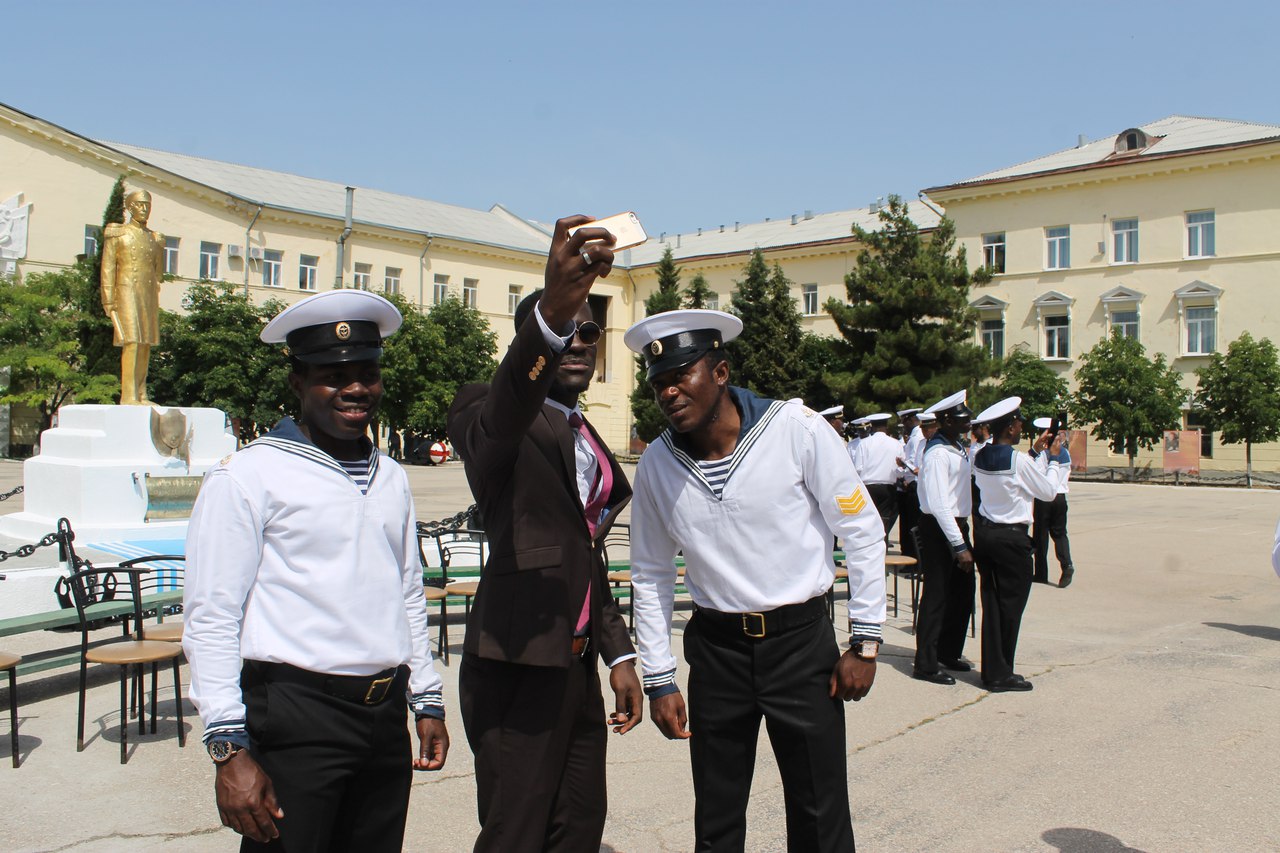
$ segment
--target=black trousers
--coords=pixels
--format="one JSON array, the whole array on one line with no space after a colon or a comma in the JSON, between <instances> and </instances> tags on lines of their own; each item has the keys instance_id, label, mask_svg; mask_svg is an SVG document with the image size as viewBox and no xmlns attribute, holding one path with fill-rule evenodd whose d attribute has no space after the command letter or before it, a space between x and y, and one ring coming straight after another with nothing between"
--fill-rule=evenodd
<instances>
[{"instance_id":1,"label":"black trousers","mask_svg":"<svg viewBox=\"0 0 1280 853\"><path fill-rule=\"evenodd\" d=\"M918 482L914 481L905 485L902 491L898 493L899 501L898 538L901 553L906 556L917 557L915 541L910 532L912 528L918 525L921 514L918 497Z\"/></svg>"},{"instance_id":2,"label":"black trousers","mask_svg":"<svg viewBox=\"0 0 1280 853\"><path fill-rule=\"evenodd\" d=\"M1052 538L1055 554L1061 570L1073 566L1067 532L1067 522L1068 508L1066 494L1058 494L1052 502L1036 500L1033 508L1034 580L1048 582L1048 541Z\"/></svg>"},{"instance_id":3,"label":"black trousers","mask_svg":"<svg viewBox=\"0 0 1280 853\"><path fill-rule=\"evenodd\" d=\"M599 850L607 809L605 761L607 728L595 653L572 661L567 669L514 664L464 654L459 675L459 696L466 735L474 755L480 832L473 849L498 853L520 853L524 851L561 851L575 853Z\"/></svg>"},{"instance_id":4,"label":"black trousers","mask_svg":"<svg viewBox=\"0 0 1280 853\"><path fill-rule=\"evenodd\" d=\"M981 578L981 596L983 611L981 634L982 661L981 674L984 682L996 681L1014 674L1014 660L1021 620L1031 591L1033 562L1032 542L1025 525L992 527L979 520L975 530L975 556Z\"/></svg>"},{"instance_id":5,"label":"black trousers","mask_svg":"<svg viewBox=\"0 0 1280 853\"><path fill-rule=\"evenodd\" d=\"M923 589L917 623L914 667L918 672L931 673L939 671L939 660L955 661L962 656L968 624L971 615L976 581L973 572L960 569L955 560L951 546L934 516L921 512L919 526L924 552L919 557L923 578ZM957 518L965 544L971 546L968 519Z\"/></svg>"},{"instance_id":6,"label":"black trousers","mask_svg":"<svg viewBox=\"0 0 1280 853\"><path fill-rule=\"evenodd\" d=\"M694 786L696 851L740 852L745 848L747 807L754 768L760 721L764 720L782 778L789 852L854 851L854 838L849 810L843 701L828 697L829 679L840 654L831 622L824 617L780 634L755 639L708 623L695 612L684 632L685 657L689 664L688 705L691 736L689 741Z\"/></svg>"},{"instance_id":7,"label":"black trousers","mask_svg":"<svg viewBox=\"0 0 1280 853\"><path fill-rule=\"evenodd\" d=\"M412 748L407 723L407 668L402 668L383 703L371 706L332 696L314 686L272 679L269 667L247 661L240 675L252 755L271 779L284 818L276 821L280 837L266 845L244 838L241 851L384 851L396 853L402 849L412 773Z\"/></svg>"},{"instance_id":8,"label":"black trousers","mask_svg":"<svg viewBox=\"0 0 1280 853\"><path fill-rule=\"evenodd\" d=\"M895 484L872 484L865 484L884 526L886 546L888 542L889 533L898 517L899 510L898 493Z\"/></svg>"}]
</instances>

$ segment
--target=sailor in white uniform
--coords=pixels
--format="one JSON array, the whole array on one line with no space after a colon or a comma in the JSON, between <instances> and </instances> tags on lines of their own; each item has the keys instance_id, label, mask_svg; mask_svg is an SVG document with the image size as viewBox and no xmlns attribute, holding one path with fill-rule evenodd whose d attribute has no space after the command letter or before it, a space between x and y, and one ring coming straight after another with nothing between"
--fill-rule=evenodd
<instances>
[{"instance_id":1,"label":"sailor in white uniform","mask_svg":"<svg viewBox=\"0 0 1280 853\"><path fill-rule=\"evenodd\" d=\"M186 550L184 650L191 664L191 697L205 725L205 740L216 767L217 804L223 823L245 836L242 849L257 849L278 838L270 850L401 850L413 769L436 770L444 765L448 746L441 678L432 667L413 503L404 469L374 448L365 434L383 394L379 363L382 339L398 330L402 316L387 300L362 290L336 290L310 297L281 312L261 333L264 343L288 343L291 361L289 383L300 402L300 419L285 418L273 431L218 463L207 475L190 519ZM420 749L413 751L405 721L409 707L415 714Z\"/></svg>"},{"instance_id":2,"label":"sailor in white uniform","mask_svg":"<svg viewBox=\"0 0 1280 853\"><path fill-rule=\"evenodd\" d=\"M844 439L844 405L834 405L823 410L818 413L836 432L843 442Z\"/></svg>"},{"instance_id":3,"label":"sailor in white uniform","mask_svg":"<svg viewBox=\"0 0 1280 853\"><path fill-rule=\"evenodd\" d=\"M898 484L902 472L897 462L903 455L905 449L901 440L887 434L887 425L892 416L886 413L877 413L865 417L870 432L859 445L854 455L854 463L858 473L871 495L884 526L886 544L899 512Z\"/></svg>"},{"instance_id":4,"label":"sailor in white uniform","mask_svg":"<svg viewBox=\"0 0 1280 853\"><path fill-rule=\"evenodd\" d=\"M866 433L866 426L867 422L865 417L860 417L850 422L853 428L853 435L846 445L847 452L851 460L853 460L858 446L865 437Z\"/></svg>"},{"instance_id":5,"label":"sailor in white uniform","mask_svg":"<svg viewBox=\"0 0 1280 853\"><path fill-rule=\"evenodd\" d=\"M937 418L938 429L923 449L919 477L920 520L919 524L922 552L919 556L924 585L916 631L916 653L912 677L944 685L955 684L954 677L942 670L969 671L972 667L962 659L966 630L972 610L975 585L974 564L969 528L972 487L971 465L961 440L966 434L971 413L966 404L966 393L962 390L930 406L921 417Z\"/></svg>"},{"instance_id":6,"label":"sailor in white uniform","mask_svg":"<svg viewBox=\"0 0 1280 853\"><path fill-rule=\"evenodd\" d=\"M1034 545L1034 582L1049 583L1048 568L1048 545L1051 538L1060 568L1059 588L1066 588L1072 581L1075 571L1071 556L1067 528L1070 455L1065 445L1062 450L1067 460L1063 477L1056 496L1052 501L1035 500L1034 507L1033 541ZM1032 422L1035 429L1042 432L1053 427L1053 418L1041 417Z\"/></svg>"},{"instance_id":7,"label":"sailor in white uniform","mask_svg":"<svg viewBox=\"0 0 1280 853\"><path fill-rule=\"evenodd\" d=\"M871 688L885 610L883 526L840 441L816 413L800 405L765 399L729 384L729 367L721 346L741 331L741 320L722 312L689 310L654 315L629 328L623 341L646 358L650 386L671 427L647 449L638 467L631 513L631 558L638 645L653 720L669 738L690 738L697 850L743 850L746 836L746 815L760 722L764 718L782 777L790 851L850 851L855 849L848 803L844 701L861 699ZM689 666L689 711L676 683L676 661L670 647L677 553L682 553L694 613L684 632L684 654ZM840 654L824 600L836 577L830 545L833 533L844 541L849 581L850 651Z\"/></svg>"},{"instance_id":8,"label":"sailor in white uniform","mask_svg":"<svg viewBox=\"0 0 1280 853\"><path fill-rule=\"evenodd\" d=\"M1032 690L1032 683L1014 672L1014 660L1021 619L1031 590L1033 566L1032 542L1029 534L1033 499L1052 500L1069 466L1061 448L1061 435L1052 438L1048 430L1039 436L1028 455L1017 450L1022 428L1019 397L1013 396L994 404L978 416L989 425L993 442L978 452L975 461L975 479L982 498L976 516L975 555L981 580L982 618L982 681L993 692Z\"/></svg>"}]
</instances>

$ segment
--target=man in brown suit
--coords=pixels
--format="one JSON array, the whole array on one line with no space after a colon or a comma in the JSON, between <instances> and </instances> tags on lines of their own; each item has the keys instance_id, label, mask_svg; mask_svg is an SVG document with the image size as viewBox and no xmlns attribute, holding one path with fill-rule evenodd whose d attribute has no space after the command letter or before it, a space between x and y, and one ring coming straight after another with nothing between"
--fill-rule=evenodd
<instances>
[{"instance_id":1,"label":"man in brown suit","mask_svg":"<svg viewBox=\"0 0 1280 853\"><path fill-rule=\"evenodd\" d=\"M146 190L134 190L126 196L125 203L130 221L124 224L108 224L105 229L101 269L101 298L104 310L114 326L114 345L121 348L121 404L151 405L146 389L151 347L159 343L158 298L164 267L164 236L145 227L151 210L151 196Z\"/></svg>"},{"instance_id":2,"label":"man in brown suit","mask_svg":"<svg viewBox=\"0 0 1280 853\"><path fill-rule=\"evenodd\" d=\"M592 282L611 271L613 239L608 230L586 227L569 236L569 229L592 220L580 215L557 221L545 273L545 290L527 297L516 311L517 335L490 384L463 387L449 410L447 433L461 456L489 538L489 552L468 622L458 686L464 725L475 759L480 827L476 851L597 851L602 837L607 805L605 778L606 722L596 658L608 665L617 708L608 718L617 733L626 733L641 719L643 698L628 631L610 591L599 543L632 492L622 471L577 407L578 397L591 383L600 331L586 302Z\"/></svg>"}]
</instances>

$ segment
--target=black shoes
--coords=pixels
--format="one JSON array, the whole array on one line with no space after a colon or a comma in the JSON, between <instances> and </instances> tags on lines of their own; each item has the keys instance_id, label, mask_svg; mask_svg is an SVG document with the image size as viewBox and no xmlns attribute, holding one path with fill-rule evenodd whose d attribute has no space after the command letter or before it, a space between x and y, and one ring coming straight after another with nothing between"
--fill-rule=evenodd
<instances>
[{"instance_id":1,"label":"black shoes","mask_svg":"<svg viewBox=\"0 0 1280 853\"><path fill-rule=\"evenodd\" d=\"M1020 675L1014 674L1005 678L989 682L984 680L983 684L985 689L992 693L1007 692L1023 692L1033 690L1033 684Z\"/></svg>"},{"instance_id":2,"label":"black shoes","mask_svg":"<svg viewBox=\"0 0 1280 853\"><path fill-rule=\"evenodd\" d=\"M1071 584L1075 571L1073 566L1067 566L1062 571L1062 573L1058 583L1059 588L1066 588Z\"/></svg>"},{"instance_id":3,"label":"black shoes","mask_svg":"<svg viewBox=\"0 0 1280 853\"><path fill-rule=\"evenodd\" d=\"M932 672L932 673L914 670L911 676L915 679L941 685L953 685L957 682L955 678L943 671Z\"/></svg>"},{"instance_id":4,"label":"black shoes","mask_svg":"<svg viewBox=\"0 0 1280 853\"><path fill-rule=\"evenodd\" d=\"M972 668L968 662L958 659L949 660L940 658L939 662L944 668L956 672L969 672Z\"/></svg>"}]
</instances>

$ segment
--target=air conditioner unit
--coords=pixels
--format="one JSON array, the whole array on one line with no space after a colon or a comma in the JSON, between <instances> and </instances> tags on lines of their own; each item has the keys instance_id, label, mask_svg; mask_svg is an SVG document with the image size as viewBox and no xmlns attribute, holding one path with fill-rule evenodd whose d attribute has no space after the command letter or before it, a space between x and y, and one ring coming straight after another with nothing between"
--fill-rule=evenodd
<instances>
[{"instance_id":1,"label":"air conditioner unit","mask_svg":"<svg viewBox=\"0 0 1280 853\"><path fill-rule=\"evenodd\" d=\"M235 257L243 257L243 250L241 246L236 244L228 244L228 257L234 258Z\"/></svg>"},{"instance_id":2,"label":"air conditioner unit","mask_svg":"<svg viewBox=\"0 0 1280 853\"><path fill-rule=\"evenodd\" d=\"M250 247L248 256L250 260L256 260L261 261L264 256L264 250L259 247Z\"/></svg>"}]
</instances>

